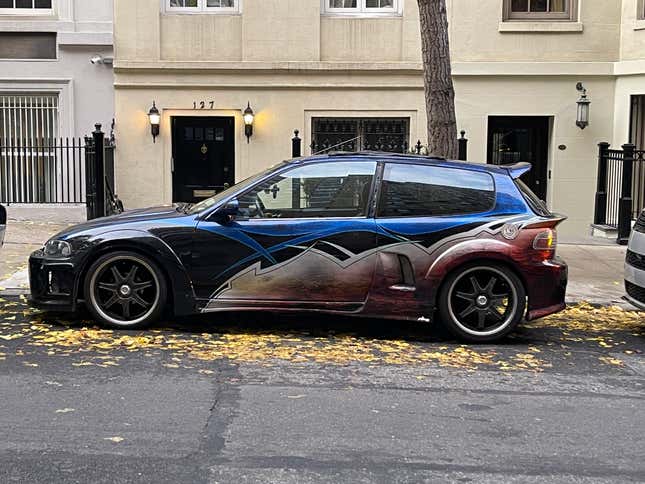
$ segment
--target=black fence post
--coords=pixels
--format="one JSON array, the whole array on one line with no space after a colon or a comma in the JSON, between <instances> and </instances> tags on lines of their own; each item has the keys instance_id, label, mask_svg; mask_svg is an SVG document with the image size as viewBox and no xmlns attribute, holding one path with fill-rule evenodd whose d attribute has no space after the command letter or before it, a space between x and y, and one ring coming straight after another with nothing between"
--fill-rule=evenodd
<instances>
[{"instance_id":1,"label":"black fence post","mask_svg":"<svg viewBox=\"0 0 645 484\"><path fill-rule=\"evenodd\" d=\"M631 144L626 144L622 146L624 154L622 177L621 194L619 205L618 235L617 240L619 244L626 245L628 241L631 232L632 210L633 201L632 196L633 165L634 157L635 145Z\"/></svg>"},{"instance_id":2,"label":"black fence post","mask_svg":"<svg viewBox=\"0 0 645 484\"><path fill-rule=\"evenodd\" d=\"M422 150L423 146L420 140L418 140L415 146L415 151L417 155L420 155Z\"/></svg>"},{"instance_id":3,"label":"black fence post","mask_svg":"<svg viewBox=\"0 0 645 484\"><path fill-rule=\"evenodd\" d=\"M460 132L461 136L458 140L458 160L463 161L467 161L468 155L467 157L467 152L468 140L465 136L466 132L467 131L463 130Z\"/></svg>"},{"instance_id":4,"label":"black fence post","mask_svg":"<svg viewBox=\"0 0 645 484\"><path fill-rule=\"evenodd\" d=\"M598 162L598 168L597 189L595 197L594 225L606 225L607 199L607 159L610 143L602 142L598 144L599 149Z\"/></svg>"},{"instance_id":5,"label":"black fence post","mask_svg":"<svg viewBox=\"0 0 645 484\"><path fill-rule=\"evenodd\" d=\"M292 157L295 158L301 157L302 153L302 140L299 136L299 130L295 129L297 130L294 130L294 136L292 139Z\"/></svg>"},{"instance_id":6,"label":"black fence post","mask_svg":"<svg viewBox=\"0 0 645 484\"><path fill-rule=\"evenodd\" d=\"M93 133L94 149L94 173L96 194L95 217L102 217L106 215L106 204L105 181L105 165L104 134L101 129L101 124L95 124L96 129Z\"/></svg>"}]
</instances>

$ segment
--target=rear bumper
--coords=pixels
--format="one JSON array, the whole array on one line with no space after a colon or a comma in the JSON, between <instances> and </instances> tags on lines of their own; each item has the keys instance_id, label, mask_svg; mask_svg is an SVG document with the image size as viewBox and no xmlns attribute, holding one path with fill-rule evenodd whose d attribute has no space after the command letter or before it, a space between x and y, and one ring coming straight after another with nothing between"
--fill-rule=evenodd
<instances>
[{"instance_id":1,"label":"rear bumper","mask_svg":"<svg viewBox=\"0 0 645 484\"><path fill-rule=\"evenodd\" d=\"M56 311L72 312L76 310L76 266L71 260L54 260L46 259L41 249L32 254L29 260L29 275L31 295L29 301L32 306L42 309Z\"/></svg>"},{"instance_id":2,"label":"rear bumper","mask_svg":"<svg viewBox=\"0 0 645 484\"><path fill-rule=\"evenodd\" d=\"M561 259L556 257L555 259L549 261L545 261L530 268L525 274L527 285L527 292L529 303L526 319L530 321L564 310L566 307L565 299L568 280L568 265Z\"/></svg>"}]
</instances>

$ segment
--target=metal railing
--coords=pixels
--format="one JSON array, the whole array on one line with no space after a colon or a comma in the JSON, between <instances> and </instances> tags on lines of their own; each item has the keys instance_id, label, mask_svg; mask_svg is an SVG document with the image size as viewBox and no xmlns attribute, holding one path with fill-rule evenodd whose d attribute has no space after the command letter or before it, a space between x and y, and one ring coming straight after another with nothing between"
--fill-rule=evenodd
<instances>
[{"instance_id":1,"label":"metal railing","mask_svg":"<svg viewBox=\"0 0 645 484\"><path fill-rule=\"evenodd\" d=\"M85 143L79 138L55 138L53 139L0 139L0 202L9 204L14 203L85 203Z\"/></svg>"},{"instance_id":2,"label":"metal railing","mask_svg":"<svg viewBox=\"0 0 645 484\"><path fill-rule=\"evenodd\" d=\"M645 150L636 150L633 144L624 144L621 150L610 149L610 143L603 142L599 144L598 168L597 187L595 201L594 224L617 229L618 233L617 241L622 244L627 243L631 230L632 221L637 219L645 206Z\"/></svg>"}]
</instances>

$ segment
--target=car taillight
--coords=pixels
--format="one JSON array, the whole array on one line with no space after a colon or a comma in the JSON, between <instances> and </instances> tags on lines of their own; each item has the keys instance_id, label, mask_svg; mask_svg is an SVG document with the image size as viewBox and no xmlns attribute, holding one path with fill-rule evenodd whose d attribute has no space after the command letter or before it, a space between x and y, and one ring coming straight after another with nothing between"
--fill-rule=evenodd
<instances>
[{"instance_id":1,"label":"car taillight","mask_svg":"<svg viewBox=\"0 0 645 484\"><path fill-rule=\"evenodd\" d=\"M553 258L554 257L557 244L557 234L555 230L551 229L546 229L538 234L535 238L533 244L533 248L541 253L545 259Z\"/></svg>"}]
</instances>

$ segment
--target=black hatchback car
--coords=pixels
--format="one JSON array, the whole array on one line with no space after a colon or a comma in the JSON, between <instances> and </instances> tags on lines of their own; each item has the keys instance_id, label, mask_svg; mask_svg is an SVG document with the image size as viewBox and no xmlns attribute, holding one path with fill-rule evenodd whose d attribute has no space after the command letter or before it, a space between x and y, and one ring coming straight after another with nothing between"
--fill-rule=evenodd
<instances>
[{"instance_id":1,"label":"black hatchback car","mask_svg":"<svg viewBox=\"0 0 645 484\"><path fill-rule=\"evenodd\" d=\"M238 310L307 311L410 320L438 317L456 335L470 341L492 341L509 333L522 318L535 319L563 309L568 267L555 256L557 226L564 218L552 215L518 178L531 168L527 163L504 167L449 161L438 158L380 153L345 153L301 158L279 164L199 204L137 210L83 224L60 233L30 257L31 299L36 306L74 311L82 300L99 322L115 327L132 328L149 324L167 310L176 315Z\"/></svg>"}]
</instances>

